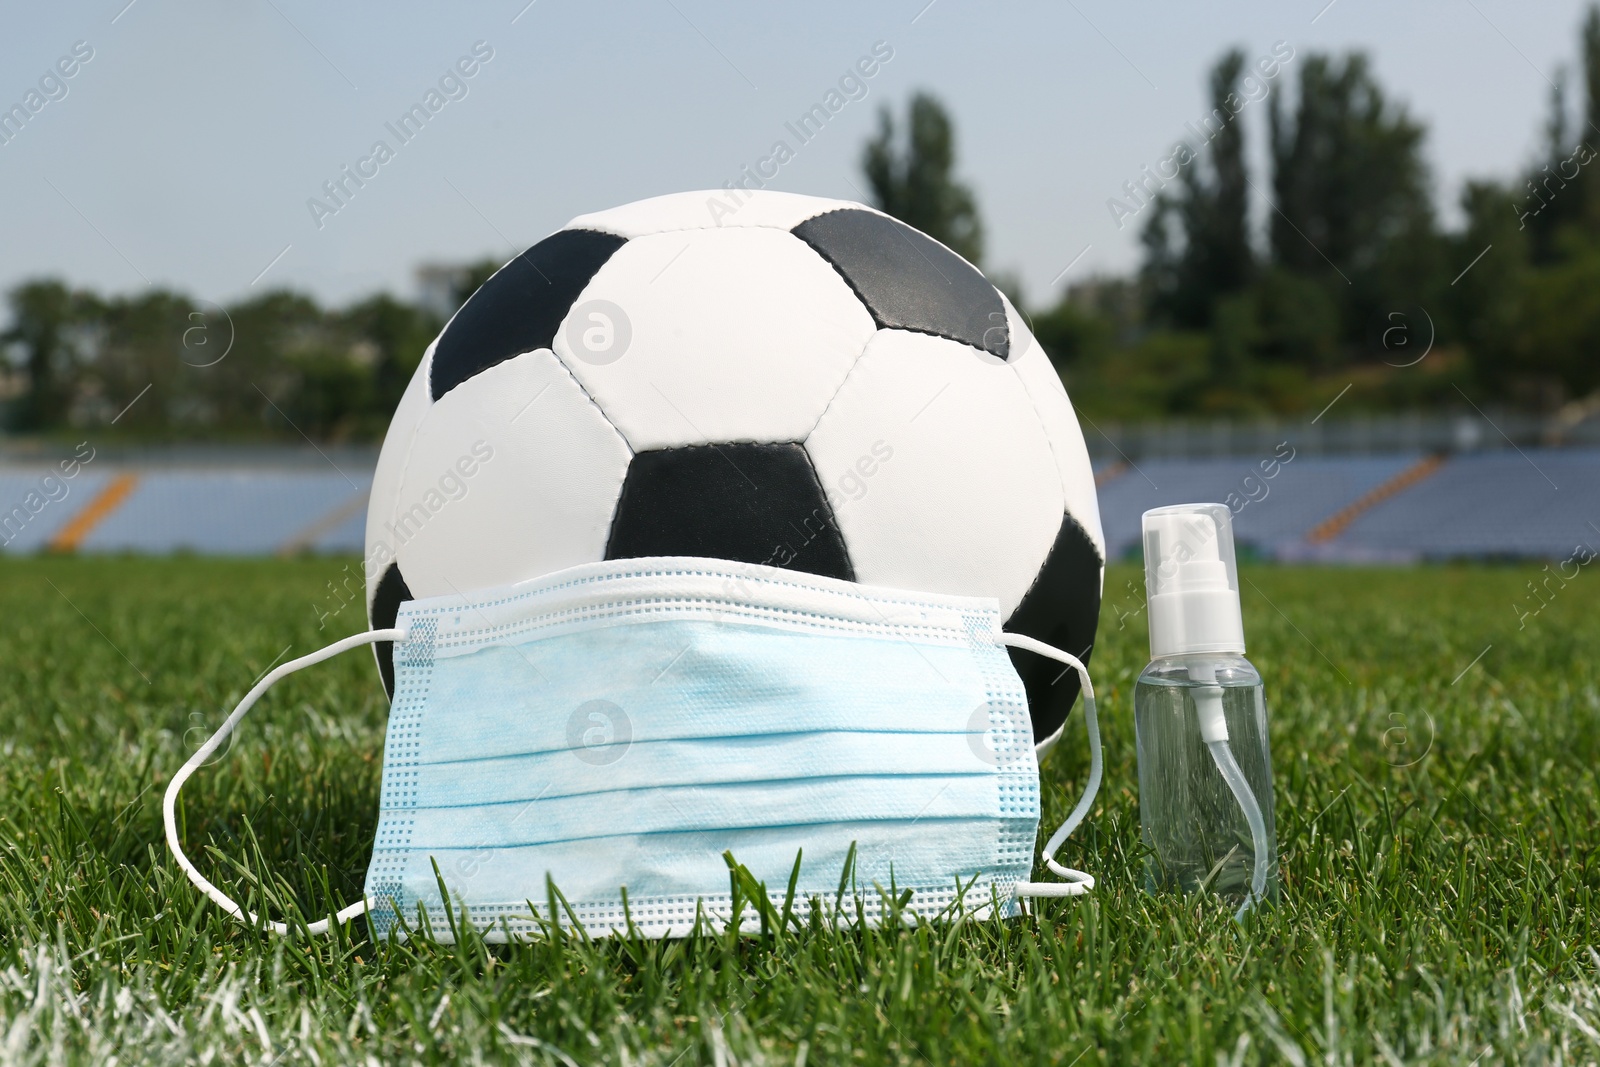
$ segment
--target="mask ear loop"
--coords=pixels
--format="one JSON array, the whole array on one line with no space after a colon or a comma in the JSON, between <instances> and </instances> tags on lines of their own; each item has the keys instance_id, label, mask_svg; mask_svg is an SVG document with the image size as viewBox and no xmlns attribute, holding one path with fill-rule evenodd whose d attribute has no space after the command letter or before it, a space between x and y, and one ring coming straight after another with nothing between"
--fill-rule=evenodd
<instances>
[{"instance_id":1,"label":"mask ear loop","mask_svg":"<svg viewBox=\"0 0 1600 1067\"><path fill-rule=\"evenodd\" d=\"M257 915L244 909L204 877L192 864L182 849L177 830L175 807L181 787L216 751L232 732L240 720L272 685L285 676L328 659L352 648L384 641L403 643L408 635L402 627L354 634L307 655L281 665L270 672L251 689L217 730L176 773L165 792L163 807L166 841L178 864L193 884L215 903L237 919L255 925L260 921ZM341 924L366 912L369 902L364 899L339 911L335 919ZM325 917L305 927L310 934L328 933L331 922ZM277 934L286 935L291 931L287 924L269 920L264 924Z\"/></svg>"},{"instance_id":2,"label":"mask ear loop","mask_svg":"<svg viewBox=\"0 0 1600 1067\"><path fill-rule=\"evenodd\" d=\"M1058 864L1053 855L1085 818L1093 804L1102 780L1102 756L1094 694L1087 669L1078 658L1036 639L1021 634L1001 633L998 640L1004 645L1030 651L1062 663L1075 670L1079 678L1084 707L1083 711L1090 751L1090 775L1084 791L1077 805L1047 842L1040 856L1049 870L1068 881L1061 883L1021 882L1014 888L1017 897L1068 897L1084 895L1095 887L1095 880L1092 875Z\"/></svg>"}]
</instances>

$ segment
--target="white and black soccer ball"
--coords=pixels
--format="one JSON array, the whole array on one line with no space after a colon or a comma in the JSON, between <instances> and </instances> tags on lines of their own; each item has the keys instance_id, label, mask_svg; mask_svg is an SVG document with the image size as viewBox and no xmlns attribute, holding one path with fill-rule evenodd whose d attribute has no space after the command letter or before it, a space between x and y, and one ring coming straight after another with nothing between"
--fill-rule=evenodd
<instances>
[{"instance_id":1,"label":"white and black soccer ball","mask_svg":"<svg viewBox=\"0 0 1600 1067\"><path fill-rule=\"evenodd\" d=\"M467 301L428 349L393 417L375 473L366 531L369 621L390 627L403 600L503 586L588 562L654 555L702 556L772 565L885 587L998 598L1007 627L1086 657L1096 631L1105 548L1089 458L1073 409L1053 367L1009 302L971 264L917 230L860 204L764 191L681 193L578 217L504 266ZM1077 676L1035 656L1014 653L1041 743L1059 732L1077 692ZM392 650L378 647L385 689L393 690Z\"/></svg>"}]
</instances>

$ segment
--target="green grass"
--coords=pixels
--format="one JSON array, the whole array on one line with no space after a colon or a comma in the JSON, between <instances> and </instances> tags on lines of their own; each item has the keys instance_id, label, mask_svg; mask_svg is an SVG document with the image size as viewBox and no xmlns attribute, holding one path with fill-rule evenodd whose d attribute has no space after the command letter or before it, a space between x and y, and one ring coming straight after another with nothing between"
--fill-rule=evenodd
<instances>
[{"instance_id":1,"label":"green grass","mask_svg":"<svg viewBox=\"0 0 1600 1067\"><path fill-rule=\"evenodd\" d=\"M1530 569L1249 569L1244 603L1252 656L1268 682L1284 880L1282 905L1236 926L1222 903L1142 893L1130 688L1145 659L1144 624L1135 570L1112 570L1093 669L1102 703L1107 779L1096 811L1062 858L1101 877L1089 899L1042 903L1035 918L881 931L819 930L645 944L548 937L512 946L375 943L359 921L336 939L275 938L243 928L195 893L165 853L158 806L166 780L257 675L285 650L297 655L362 626L355 607L317 627L342 561L237 562L45 559L0 563L0 1062L307 1062L914 1063L1588 1063L1600 1058L1600 959L1595 958L1600 742L1599 579L1584 572L1518 630ZM278 911L296 904L311 918L358 896L374 830L385 708L369 657L356 652L286 681L245 724L237 744L185 790L185 839L197 856L208 842L291 879L262 890ZM1087 766L1078 717L1045 773L1047 831L1076 799ZM248 875L207 855L201 865L240 894Z\"/></svg>"}]
</instances>

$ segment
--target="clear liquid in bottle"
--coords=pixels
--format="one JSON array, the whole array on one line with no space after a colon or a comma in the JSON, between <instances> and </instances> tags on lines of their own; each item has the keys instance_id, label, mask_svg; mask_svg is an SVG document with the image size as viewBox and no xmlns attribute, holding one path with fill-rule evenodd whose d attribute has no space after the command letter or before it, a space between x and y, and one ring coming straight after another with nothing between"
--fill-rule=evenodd
<instances>
[{"instance_id":1,"label":"clear liquid in bottle","mask_svg":"<svg viewBox=\"0 0 1600 1067\"><path fill-rule=\"evenodd\" d=\"M1265 702L1260 676L1244 656L1192 653L1155 660L1142 672L1135 689L1135 717L1142 832L1147 852L1145 885L1148 891L1207 892L1239 904L1249 896L1257 856L1249 818L1202 735L1200 703L1218 688L1228 737L1226 744L1253 796L1264 823L1268 862L1264 899L1276 900L1278 875L1273 794Z\"/></svg>"}]
</instances>

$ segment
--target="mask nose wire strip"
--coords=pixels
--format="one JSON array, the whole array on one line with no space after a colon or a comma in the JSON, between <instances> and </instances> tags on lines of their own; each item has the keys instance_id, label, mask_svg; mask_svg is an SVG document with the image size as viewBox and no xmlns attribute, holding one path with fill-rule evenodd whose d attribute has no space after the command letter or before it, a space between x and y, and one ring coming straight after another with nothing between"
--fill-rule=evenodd
<instances>
[{"instance_id":1,"label":"mask nose wire strip","mask_svg":"<svg viewBox=\"0 0 1600 1067\"><path fill-rule=\"evenodd\" d=\"M1053 856L1056 851L1084 819L1093 805L1102 780L1102 754L1094 694L1087 669L1078 658L1043 642L1021 634L1001 633L998 640L1004 645L1033 652L1064 664L1075 670L1079 678L1084 705L1083 711L1090 751L1090 772L1088 782L1078 804L1048 840L1040 856L1049 870L1068 881L1061 883L1021 882L1014 888L1017 897L1066 897L1083 895L1095 887L1095 879L1090 874L1060 865Z\"/></svg>"},{"instance_id":2,"label":"mask nose wire strip","mask_svg":"<svg viewBox=\"0 0 1600 1067\"><path fill-rule=\"evenodd\" d=\"M244 909L199 873L182 850L176 823L175 810L180 788L216 751L232 732L242 718L270 687L285 676L328 659L352 648L384 641L404 643L407 633L402 627L364 632L347 637L310 654L280 665L265 676L248 692L214 734L188 760L173 777L164 795L163 810L166 840L178 864L193 884L215 903L236 918L254 925L260 922L257 915ZM364 913L369 903L363 900L338 911L336 918L340 924ZM311 923L305 929L312 934L327 933L330 921L325 918ZM287 924L269 920L264 925L281 935L287 935L291 930Z\"/></svg>"}]
</instances>

